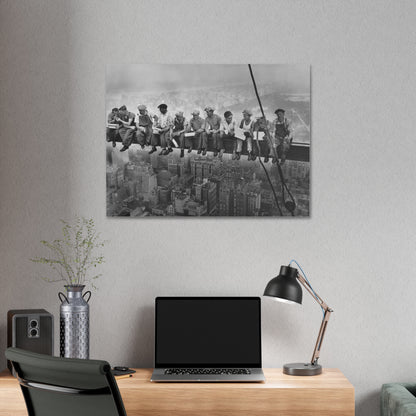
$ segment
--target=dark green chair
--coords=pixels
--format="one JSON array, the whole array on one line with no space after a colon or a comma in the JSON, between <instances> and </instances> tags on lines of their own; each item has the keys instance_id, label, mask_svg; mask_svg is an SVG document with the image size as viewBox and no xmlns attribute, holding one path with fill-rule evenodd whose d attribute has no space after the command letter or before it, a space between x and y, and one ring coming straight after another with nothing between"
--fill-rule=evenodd
<instances>
[{"instance_id":1,"label":"dark green chair","mask_svg":"<svg viewBox=\"0 0 416 416\"><path fill-rule=\"evenodd\" d=\"M416 416L416 383L391 383L382 385L381 398L381 416Z\"/></svg>"},{"instance_id":2,"label":"dark green chair","mask_svg":"<svg viewBox=\"0 0 416 416\"><path fill-rule=\"evenodd\" d=\"M8 348L5 354L7 359L11 361L24 396L29 416L89 416L93 415L108 416L127 416L117 384L111 372L111 367L106 361L63 358L54 357L31 352L16 348Z\"/></svg>"}]
</instances>

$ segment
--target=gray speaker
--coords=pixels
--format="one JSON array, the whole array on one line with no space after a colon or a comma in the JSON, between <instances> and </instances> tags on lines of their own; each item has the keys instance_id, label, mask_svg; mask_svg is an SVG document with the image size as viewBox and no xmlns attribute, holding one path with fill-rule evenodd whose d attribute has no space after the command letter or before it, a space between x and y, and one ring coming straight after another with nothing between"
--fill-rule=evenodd
<instances>
[{"instance_id":1,"label":"gray speaker","mask_svg":"<svg viewBox=\"0 0 416 416\"><path fill-rule=\"evenodd\" d=\"M53 315L43 309L22 309L20 310L9 310L7 316L7 346L19 348L38 353L49 355L53 355L54 349L54 344L53 340L54 334L54 320ZM12 366L10 361L8 361L8 367L12 372Z\"/></svg>"}]
</instances>

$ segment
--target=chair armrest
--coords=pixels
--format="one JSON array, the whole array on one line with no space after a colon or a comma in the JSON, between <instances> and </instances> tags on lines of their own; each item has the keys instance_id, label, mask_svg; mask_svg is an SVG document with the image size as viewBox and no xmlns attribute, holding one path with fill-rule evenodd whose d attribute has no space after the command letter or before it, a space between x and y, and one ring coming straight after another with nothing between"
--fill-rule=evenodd
<instances>
[{"instance_id":1,"label":"chair armrest","mask_svg":"<svg viewBox=\"0 0 416 416\"><path fill-rule=\"evenodd\" d=\"M380 402L381 409L380 416L409 416L416 415L416 397L411 393L416 391L416 384L404 383L391 383L382 385L381 398L381 404Z\"/></svg>"}]
</instances>

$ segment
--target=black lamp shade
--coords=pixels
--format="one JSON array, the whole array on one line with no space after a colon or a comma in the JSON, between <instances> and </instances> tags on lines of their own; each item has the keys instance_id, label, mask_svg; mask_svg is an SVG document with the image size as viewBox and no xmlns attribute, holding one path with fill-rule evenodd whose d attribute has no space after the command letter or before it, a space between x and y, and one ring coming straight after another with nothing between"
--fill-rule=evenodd
<instances>
[{"instance_id":1,"label":"black lamp shade","mask_svg":"<svg viewBox=\"0 0 416 416\"><path fill-rule=\"evenodd\" d=\"M274 278L270 280L266 287L264 292L264 296L276 297L277 298L301 304L302 302L302 288L297 280L298 270L289 266L281 266L279 275Z\"/></svg>"}]
</instances>

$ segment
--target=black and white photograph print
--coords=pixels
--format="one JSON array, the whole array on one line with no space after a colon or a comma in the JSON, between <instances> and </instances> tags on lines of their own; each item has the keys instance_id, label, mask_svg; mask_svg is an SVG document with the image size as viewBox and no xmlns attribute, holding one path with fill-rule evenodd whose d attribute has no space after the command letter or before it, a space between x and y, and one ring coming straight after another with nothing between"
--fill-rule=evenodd
<instances>
[{"instance_id":1,"label":"black and white photograph print","mask_svg":"<svg viewBox=\"0 0 416 416\"><path fill-rule=\"evenodd\" d=\"M177 217L308 217L310 210L310 136L311 114L310 67L306 65L212 64L111 64L106 67L106 190L107 216L152 217L158 216Z\"/></svg>"}]
</instances>

